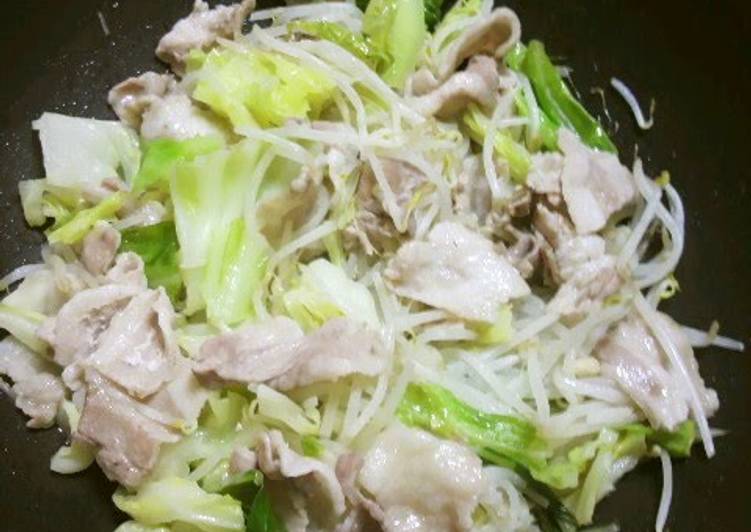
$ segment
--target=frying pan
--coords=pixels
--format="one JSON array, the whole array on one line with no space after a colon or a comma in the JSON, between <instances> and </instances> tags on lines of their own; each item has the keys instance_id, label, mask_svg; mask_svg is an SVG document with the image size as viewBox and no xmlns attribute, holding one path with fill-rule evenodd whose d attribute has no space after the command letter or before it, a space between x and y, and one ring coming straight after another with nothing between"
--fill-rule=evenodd
<instances>
[{"instance_id":1,"label":"frying pan","mask_svg":"<svg viewBox=\"0 0 751 532\"><path fill-rule=\"evenodd\" d=\"M601 115L629 164L636 144L651 175L667 167L687 206L687 242L684 257L676 273L683 289L665 308L681 322L702 328L719 318L723 332L749 343L751 322L751 173L749 169L751 101L750 6L742 2L591 0L584 2L508 1L522 19L524 38L541 37L556 60L572 67L575 84L589 109ZM189 11L192 0L68 0L28 0L4 3L0 26L0 271L5 272L20 264L37 261L42 235L25 227L16 187L17 180L42 177L41 153L29 123L44 111L102 118L112 117L105 100L107 90L116 82L143 70L162 69L152 55L157 41L176 19ZM7 397L0 400L0 528L11 532L109 531L124 518L109 501L114 488L95 467L67 478L48 471L49 458L65 438L58 430L30 431ZM693 459L675 464L675 488L669 528L678 531L731 531L751 528L748 495L751 462L751 357L709 348L698 353L701 370L709 385L718 389L722 406L711 425L731 431L717 441L717 457L708 462L697 445ZM599 523L619 522L623 531L642 531L652 528L661 486L659 464L651 461L625 477L614 494L601 503L595 520ZM637 132L625 105L611 89L604 91L611 120L606 119L600 96L589 91L593 87L606 88L611 75L626 81L646 107L651 96L657 101L655 126L647 133ZM98 13L103 16L110 35L105 35Z\"/></svg>"}]
</instances>

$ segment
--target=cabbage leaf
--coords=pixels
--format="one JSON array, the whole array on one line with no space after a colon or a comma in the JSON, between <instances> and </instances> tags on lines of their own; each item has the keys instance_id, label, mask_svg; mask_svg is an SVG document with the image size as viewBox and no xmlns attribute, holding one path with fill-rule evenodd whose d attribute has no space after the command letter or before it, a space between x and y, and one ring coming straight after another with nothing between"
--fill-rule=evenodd
<instances>
[{"instance_id":1,"label":"cabbage leaf","mask_svg":"<svg viewBox=\"0 0 751 532\"><path fill-rule=\"evenodd\" d=\"M150 526L164 525L176 522L192 525L203 532L228 532L245 530L244 518L241 503L230 496L208 493L199 487L197 483L183 478L172 477L143 485L136 494L131 495L121 490L112 495L116 506L140 523Z\"/></svg>"},{"instance_id":2,"label":"cabbage leaf","mask_svg":"<svg viewBox=\"0 0 751 532\"><path fill-rule=\"evenodd\" d=\"M288 27L289 32L295 32L330 41L346 50L376 71L389 58L365 36L352 31L345 26L336 22L305 20L289 22Z\"/></svg>"},{"instance_id":3,"label":"cabbage leaf","mask_svg":"<svg viewBox=\"0 0 751 532\"><path fill-rule=\"evenodd\" d=\"M204 103L217 113L228 118L233 126L256 125L263 127L280 126L289 118L316 118L334 94L335 85L325 74L316 69L299 64L286 56L254 49L241 50L226 48L217 48L205 55L197 70L192 75L198 80L192 95L196 100Z\"/></svg>"},{"instance_id":4,"label":"cabbage leaf","mask_svg":"<svg viewBox=\"0 0 751 532\"><path fill-rule=\"evenodd\" d=\"M255 411L257 416L262 420L276 426L290 429L299 435L317 435L320 427L320 412L315 408L303 408L284 394L262 384L255 389L256 398L251 404L251 411Z\"/></svg>"},{"instance_id":5,"label":"cabbage leaf","mask_svg":"<svg viewBox=\"0 0 751 532\"><path fill-rule=\"evenodd\" d=\"M129 181L139 169L140 159L140 150L137 136L133 130L119 122L73 117L52 113L43 113L41 117L32 123L33 128L38 131L41 142L46 179L50 185L68 188L79 188L98 185L105 179L119 177Z\"/></svg>"},{"instance_id":6,"label":"cabbage leaf","mask_svg":"<svg viewBox=\"0 0 751 532\"><path fill-rule=\"evenodd\" d=\"M264 176L256 174L255 168L264 149L264 145L253 141L243 141L229 148L198 157L192 161L178 164L172 176L170 187L175 213L175 224L180 250L180 263L187 292L186 312L191 313L206 307L209 320L213 323L235 324L253 315L252 297L262 281L268 256L268 246L257 228L255 196Z\"/></svg>"},{"instance_id":7,"label":"cabbage leaf","mask_svg":"<svg viewBox=\"0 0 751 532\"><path fill-rule=\"evenodd\" d=\"M346 316L351 320L363 323L373 330L380 330L380 323L373 298L368 289L361 284L350 279L342 268L324 259L318 259L301 267L302 271L298 286L283 293L283 302L287 313L307 331L316 329L330 319L340 316Z\"/></svg>"},{"instance_id":8,"label":"cabbage leaf","mask_svg":"<svg viewBox=\"0 0 751 532\"><path fill-rule=\"evenodd\" d=\"M203 297L206 304L207 316L210 322L215 323L234 324L254 316L253 295L261 285L265 275L268 258L268 246L265 240L259 233L248 226L242 217L231 222L224 235L218 235L211 248L203 286Z\"/></svg>"},{"instance_id":9,"label":"cabbage leaf","mask_svg":"<svg viewBox=\"0 0 751 532\"><path fill-rule=\"evenodd\" d=\"M179 300L183 287L183 283L179 267L179 247L174 222L168 221L146 226L129 228L122 231L120 252L132 251L139 255L143 260L149 287L154 288L162 286L174 304Z\"/></svg>"},{"instance_id":10,"label":"cabbage leaf","mask_svg":"<svg viewBox=\"0 0 751 532\"><path fill-rule=\"evenodd\" d=\"M427 35L423 0L371 0L368 5L363 18L363 33L368 37L375 47L387 55L388 61L381 66L378 72L386 83L397 89L401 89L409 75L414 71L421 50Z\"/></svg>"},{"instance_id":11,"label":"cabbage leaf","mask_svg":"<svg viewBox=\"0 0 751 532\"><path fill-rule=\"evenodd\" d=\"M185 161L191 161L197 157L219 150L224 146L224 139L214 136L201 136L183 140L163 138L153 140L144 143L143 161L137 175L133 178L132 189L138 193L150 188L168 188L171 175L176 165Z\"/></svg>"},{"instance_id":12,"label":"cabbage leaf","mask_svg":"<svg viewBox=\"0 0 751 532\"><path fill-rule=\"evenodd\" d=\"M287 532L287 529L282 520L277 516L272 507L270 498L265 487L262 487L255 496L252 504L246 514L246 532Z\"/></svg>"},{"instance_id":13,"label":"cabbage leaf","mask_svg":"<svg viewBox=\"0 0 751 532\"><path fill-rule=\"evenodd\" d=\"M407 425L422 428L444 438L460 440L468 444L482 457L488 461L506 466L517 464L533 470L545 467L549 453L546 443L537 435L535 427L526 421L514 417L482 412L464 403L448 390L437 385L425 383L410 383L407 388L396 413L400 420Z\"/></svg>"}]
</instances>

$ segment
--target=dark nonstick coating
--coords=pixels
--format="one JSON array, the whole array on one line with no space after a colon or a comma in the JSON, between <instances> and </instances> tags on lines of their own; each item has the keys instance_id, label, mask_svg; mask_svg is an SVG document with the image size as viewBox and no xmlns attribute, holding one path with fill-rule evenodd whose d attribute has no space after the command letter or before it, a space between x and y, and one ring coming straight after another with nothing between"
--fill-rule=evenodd
<instances>
[{"instance_id":1,"label":"dark nonstick coating","mask_svg":"<svg viewBox=\"0 0 751 532\"><path fill-rule=\"evenodd\" d=\"M749 9L738 2L640 2L631 0L541 1L509 2L522 18L524 38L542 38L555 58L574 69L574 81L591 111L602 113L600 97L589 92L591 87L607 87L610 76L622 78L647 106L650 96L657 98L656 123L651 132L637 134L624 104L612 90L605 90L611 117L621 125L614 138L629 164L636 142L650 174L668 168L686 204L688 244L677 274L683 290L666 308L683 323L704 327L719 318L724 333L750 342L751 318L751 133L751 69ZM29 123L45 110L104 119L111 116L104 99L109 86L135 73L160 67L152 57L158 37L182 14L188 11L192 1L100 0L3 2L0 30L0 271L37 260L42 236L25 228L16 188L18 179L42 177L41 154ZM736 354L708 348L698 353L703 376L719 392L722 408L711 424L731 432L717 441L717 458L707 462L697 445L694 459L675 465L675 491L669 526L676 531L722 531L749 530L751 521L748 499L751 465L751 360L748 353ZM0 397L0 529L11 531L109 531L123 518L108 500L114 488L96 468L66 479L48 471L49 458L64 439L58 431L29 431L9 400ZM661 487L659 465L653 462L628 475L600 506L597 523L618 522L626 532L652 529ZM103 14L112 34L105 37L96 12Z\"/></svg>"}]
</instances>

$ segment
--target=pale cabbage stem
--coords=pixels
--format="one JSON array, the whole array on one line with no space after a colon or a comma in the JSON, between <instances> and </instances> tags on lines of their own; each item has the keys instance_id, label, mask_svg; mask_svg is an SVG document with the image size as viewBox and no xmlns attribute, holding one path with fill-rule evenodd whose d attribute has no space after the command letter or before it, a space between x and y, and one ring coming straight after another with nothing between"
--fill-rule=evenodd
<instances>
[{"instance_id":1,"label":"pale cabbage stem","mask_svg":"<svg viewBox=\"0 0 751 532\"><path fill-rule=\"evenodd\" d=\"M331 437L336 427L336 423L339 417L339 407L341 400L341 394L338 388L331 393L324 404L323 410L323 414L319 431L320 436L327 439Z\"/></svg>"},{"instance_id":2,"label":"pale cabbage stem","mask_svg":"<svg viewBox=\"0 0 751 532\"><path fill-rule=\"evenodd\" d=\"M534 139L538 137L540 126L540 111L534 93L533 89L529 80L525 75L519 73L515 73L520 82L522 87L522 93L527 105L529 114L528 129L528 139Z\"/></svg>"}]
</instances>

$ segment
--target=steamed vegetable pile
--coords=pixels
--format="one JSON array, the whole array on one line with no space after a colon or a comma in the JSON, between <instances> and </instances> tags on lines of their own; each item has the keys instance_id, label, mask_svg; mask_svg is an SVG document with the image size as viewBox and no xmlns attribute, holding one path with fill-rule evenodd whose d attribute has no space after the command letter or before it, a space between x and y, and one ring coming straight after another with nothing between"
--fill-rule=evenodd
<instances>
[{"instance_id":1,"label":"steamed vegetable pile","mask_svg":"<svg viewBox=\"0 0 751 532\"><path fill-rule=\"evenodd\" d=\"M461 0L447 9L434 0L373 0L279 7L250 14L251 30L240 32L253 3L209 9L202 2L160 42L157 53L175 72L134 77L113 88L109 100L121 120L99 120L44 113L33 125L41 141L46 177L19 183L26 222L46 233L42 263L21 267L0 281L2 290L19 283L0 303L0 327L10 333L0 344L0 369L32 428L61 424L71 436L50 462L57 473L77 473L97 461L108 476L121 484L112 499L131 518L119 532L352 530L369 524L396 531L406 519L418 530L573 530L593 522L596 504L641 460L660 455L667 476L671 458L687 458L698 436L710 456L714 451L707 419L717 408L717 397L700 378L692 349L705 338L656 311L658 303L678 292L674 271L683 247L683 206L666 173L658 181L646 177L639 162L626 169L603 125L578 102L540 40L521 41L516 14L487 0ZM394 478L387 469L414 466L418 479ZM670 493L664 492L656 527L664 527Z\"/></svg>"}]
</instances>

